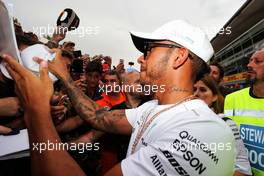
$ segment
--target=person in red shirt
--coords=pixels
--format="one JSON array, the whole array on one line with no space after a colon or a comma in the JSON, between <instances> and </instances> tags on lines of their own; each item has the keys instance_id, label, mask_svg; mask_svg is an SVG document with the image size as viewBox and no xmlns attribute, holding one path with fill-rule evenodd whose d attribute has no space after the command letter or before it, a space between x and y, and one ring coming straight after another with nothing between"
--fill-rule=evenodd
<instances>
[{"instance_id":1,"label":"person in red shirt","mask_svg":"<svg viewBox=\"0 0 264 176\"><path fill-rule=\"evenodd\" d=\"M117 109L125 109L126 107L126 98L125 94L121 90L121 82L119 78L119 76L117 72L113 70L106 72L102 80L104 84L100 87L100 90L104 92L100 95L103 97L95 102L102 107L106 107L110 110ZM118 157L118 140L117 136L108 134L106 135L102 135L104 136L100 139L101 151L102 149L101 156L101 171L100 171L99 175L103 175L115 165L119 162Z\"/></svg>"},{"instance_id":2,"label":"person in red shirt","mask_svg":"<svg viewBox=\"0 0 264 176\"><path fill-rule=\"evenodd\" d=\"M103 92L101 96L103 97L95 102L101 106L105 106L109 108L110 109L123 109L126 107L125 104L126 98L125 94L121 91L121 82L119 78L118 73L115 71L110 71L106 73L103 79L104 85L101 87L100 87Z\"/></svg>"}]
</instances>

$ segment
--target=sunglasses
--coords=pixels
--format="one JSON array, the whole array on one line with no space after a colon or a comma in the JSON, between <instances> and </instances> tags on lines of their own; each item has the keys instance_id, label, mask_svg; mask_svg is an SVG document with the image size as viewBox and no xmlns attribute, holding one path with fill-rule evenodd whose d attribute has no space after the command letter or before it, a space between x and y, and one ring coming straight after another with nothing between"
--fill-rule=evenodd
<instances>
[{"instance_id":1,"label":"sunglasses","mask_svg":"<svg viewBox=\"0 0 264 176\"><path fill-rule=\"evenodd\" d=\"M158 47L173 48L182 48L182 46L175 44L168 44L160 43L150 42L146 42L144 46L144 54L143 52L144 56L144 59L146 59L148 55L151 51L153 48Z\"/></svg>"}]
</instances>

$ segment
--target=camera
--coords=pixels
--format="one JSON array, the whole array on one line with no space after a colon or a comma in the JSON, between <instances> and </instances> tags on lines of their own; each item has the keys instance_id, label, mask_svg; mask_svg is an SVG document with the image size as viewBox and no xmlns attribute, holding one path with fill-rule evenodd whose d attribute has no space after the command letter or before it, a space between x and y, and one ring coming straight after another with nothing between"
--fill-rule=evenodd
<instances>
[{"instance_id":1,"label":"camera","mask_svg":"<svg viewBox=\"0 0 264 176\"><path fill-rule=\"evenodd\" d=\"M83 67L83 60L81 59L74 59L71 65L71 72L74 73L83 73L84 72Z\"/></svg>"},{"instance_id":2,"label":"camera","mask_svg":"<svg viewBox=\"0 0 264 176\"><path fill-rule=\"evenodd\" d=\"M119 62L120 64L124 64L124 59L120 59Z\"/></svg>"},{"instance_id":3,"label":"camera","mask_svg":"<svg viewBox=\"0 0 264 176\"><path fill-rule=\"evenodd\" d=\"M133 66L134 64L134 62L129 62L128 65Z\"/></svg>"},{"instance_id":4,"label":"camera","mask_svg":"<svg viewBox=\"0 0 264 176\"><path fill-rule=\"evenodd\" d=\"M70 71L72 79L75 80L76 80L80 79L80 77L84 72L83 64L83 60L81 59L74 59L71 65L70 70L72 71Z\"/></svg>"},{"instance_id":5,"label":"camera","mask_svg":"<svg viewBox=\"0 0 264 176\"><path fill-rule=\"evenodd\" d=\"M79 58L82 57L82 53L81 50L75 50L77 51L73 51L73 54L75 58Z\"/></svg>"}]
</instances>

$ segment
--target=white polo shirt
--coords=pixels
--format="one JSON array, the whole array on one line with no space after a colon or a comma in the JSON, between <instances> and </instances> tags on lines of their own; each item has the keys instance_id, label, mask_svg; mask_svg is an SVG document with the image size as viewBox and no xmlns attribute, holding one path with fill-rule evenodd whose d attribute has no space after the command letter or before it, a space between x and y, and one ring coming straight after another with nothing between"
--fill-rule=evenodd
<instances>
[{"instance_id":1,"label":"white polo shirt","mask_svg":"<svg viewBox=\"0 0 264 176\"><path fill-rule=\"evenodd\" d=\"M127 156L121 163L122 172L124 176L137 176L160 175L164 176L168 175L193 176L197 175L206 176L228 176L233 174L235 157L234 148L234 138L230 129L222 119L221 119L212 111L208 107L203 101L197 99L186 102L179 105L162 113L153 120L144 133L136 148L135 153L131 154L131 149L139 129L146 117L151 118L157 112L171 105L158 105L156 100L150 101L135 109L130 109L126 110L126 116L133 129L128 149Z\"/></svg>"}]
</instances>

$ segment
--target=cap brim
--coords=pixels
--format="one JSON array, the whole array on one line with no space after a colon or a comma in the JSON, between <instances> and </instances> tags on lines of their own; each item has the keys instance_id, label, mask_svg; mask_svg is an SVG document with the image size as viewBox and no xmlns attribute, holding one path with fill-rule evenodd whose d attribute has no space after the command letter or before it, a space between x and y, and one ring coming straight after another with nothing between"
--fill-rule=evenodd
<instances>
[{"instance_id":1,"label":"cap brim","mask_svg":"<svg viewBox=\"0 0 264 176\"><path fill-rule=\"evenodd\" d=\"M65 46L75 46L75 43L69 42L70 43L66 43Z\"/></svg>"},{"instance_id":2,"label":"cap brim","mask_svg":"<svg viewBox=\"0 0 264 176\"><path fill-rule=\"evenodd\" d=\"M167 40L159 36L147 33L137 32L135 32L131 31L130 34L133 42L135 46L139 51L143 53L144 51L144 49L145 43L149 42L158 41Z\"/></svg>"}]
</instances>

